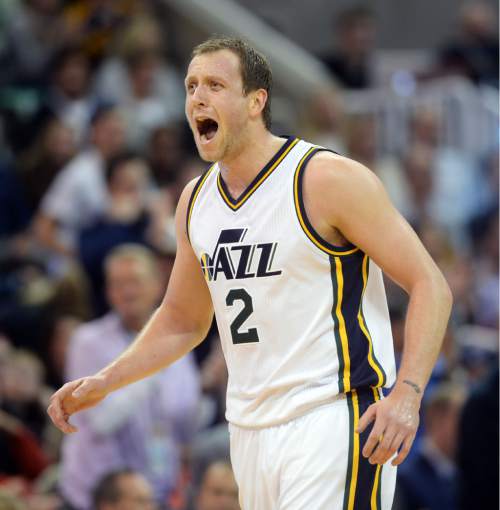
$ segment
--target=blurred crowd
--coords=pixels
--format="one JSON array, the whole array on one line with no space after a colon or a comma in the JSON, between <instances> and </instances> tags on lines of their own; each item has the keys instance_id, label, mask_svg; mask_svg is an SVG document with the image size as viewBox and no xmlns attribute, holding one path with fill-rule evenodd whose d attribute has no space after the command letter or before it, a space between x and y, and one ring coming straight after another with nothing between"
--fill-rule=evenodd
<instances>
[{"instance_id":1,"label":"blurred crowd","mask_svg":"<svg viewBox=\"0 0 500 510\"><path fill-rule=\"evenodd\" d=\"M199 160L184 118L183 68L173 62L162 20L167 15L160 0L8 0L0 3L0 329L0 509L67 510L157 509L180 510L238 510L237 491L228 458L228 436L224 418L226 371L215 327L196 351L154 377L118 391L96 408L73 417L79 433L63 438L49 422L45 412L51 392L66 381L98 371L124 350L148 319L165 290L175 254L174 209L184 185L205 170L205 163ZM297 125L284 126L291 132L362 162L379 176L397 207L408 219L448 279L454 295L454 310L443 348L424 399L421 428L410 458L400 467L395 506L398 510L490 509L498 495L498 246L498 143L475 155L445 143L442 134L443 117L431 108L416 108L408 122L405 147L395 152L382 152L373 115L342 113L343 90L373 88L376 21L368 9L352 7L336 19L337 40L330 55L321 57L339 86L313 95ZM434 64L416 79L424 83L454 74L477 86L498 87L498 34L489 4L474 1L463 8L453 37L436 50ZM387 282L397 360L402 356L406 297L391 281Z\"/></svg>"}]
</instances>

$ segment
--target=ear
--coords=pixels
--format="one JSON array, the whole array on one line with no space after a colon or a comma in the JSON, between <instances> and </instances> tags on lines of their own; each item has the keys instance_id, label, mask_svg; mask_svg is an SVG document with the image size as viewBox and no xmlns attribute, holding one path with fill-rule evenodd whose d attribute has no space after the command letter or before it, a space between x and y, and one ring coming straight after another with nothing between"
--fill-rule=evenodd
<instances>
[{"instance_id":1,"label":"ear","mask_svg":"<svg viewBox=\"0 0 500 510\"><path fill-rule=\"evenodd\" d=\"M249 95L249 111L250 117L255 118L260 116L267 102L268 96L268 92L264 89L259 89L252 91Z\"/></svg>"}]
</instances>

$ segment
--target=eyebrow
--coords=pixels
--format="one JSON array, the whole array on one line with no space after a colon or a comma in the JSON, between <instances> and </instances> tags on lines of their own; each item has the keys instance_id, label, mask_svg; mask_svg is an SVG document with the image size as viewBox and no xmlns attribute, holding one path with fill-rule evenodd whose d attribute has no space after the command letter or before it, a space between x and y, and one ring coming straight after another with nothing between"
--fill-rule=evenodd
<instances>
[{"instance_id":1,"label":"eyebrow","mask_svg":"<svg viewBox=\"0 0 500 510\"><path fill-rule=\"evenodd\" d=\"M204 82L205 81L217 81L223 83L223 84L227 84L227 80L226 79L221 77L221 76L212 75L208 75L203 77ZM196 77L191 75L187 75L184 81L185 85L186 85L197 78Z\"/></svg>"}]
</instances>

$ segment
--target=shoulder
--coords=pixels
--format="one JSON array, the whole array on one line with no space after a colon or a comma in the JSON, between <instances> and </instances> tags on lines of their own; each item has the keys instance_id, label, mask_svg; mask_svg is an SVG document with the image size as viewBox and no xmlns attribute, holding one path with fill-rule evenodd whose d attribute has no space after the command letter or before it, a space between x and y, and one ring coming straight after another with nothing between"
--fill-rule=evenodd
<instances>
[{"instance_id":1,"label":"shoulder","mask_svg":"<svg viewBox=\"0 0 500 510\"><path fill-rule=\"evenodd\" d=\"M324 150L319 150L310 160L306 174L309 185L315 188L319 191L324 190L330 191L334 189L338 192L355 191L357 187L374 190L381 188L381 183L377 176L372 171L362 164L349 158Z\"/></svg>"}]
</instances>

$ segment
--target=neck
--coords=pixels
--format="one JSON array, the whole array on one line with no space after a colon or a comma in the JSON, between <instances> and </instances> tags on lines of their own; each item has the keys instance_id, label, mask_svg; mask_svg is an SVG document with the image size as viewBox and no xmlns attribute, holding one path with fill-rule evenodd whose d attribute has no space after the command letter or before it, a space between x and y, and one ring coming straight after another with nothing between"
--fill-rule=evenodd
<instances>
[{"instance_id":1,"label":"neck","mask_svg":"<svg viewBox=\"0 0 500 510\"><path fill-rule=\"evenodd\" d=\"M229 155L218 163L225 182L231 193L236 196L242 193L260 171L271 159L286 141L284 139L274 135L267 130L263 129L244 137L237 148Z\"/></svg>"}]
</instances>

